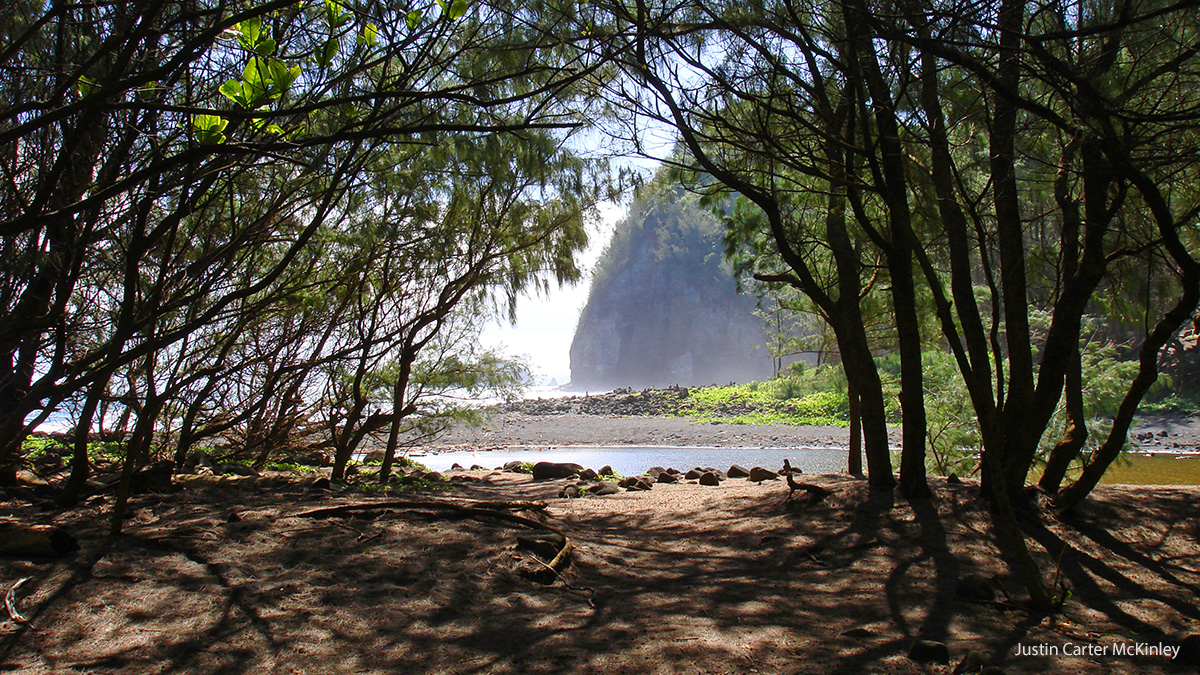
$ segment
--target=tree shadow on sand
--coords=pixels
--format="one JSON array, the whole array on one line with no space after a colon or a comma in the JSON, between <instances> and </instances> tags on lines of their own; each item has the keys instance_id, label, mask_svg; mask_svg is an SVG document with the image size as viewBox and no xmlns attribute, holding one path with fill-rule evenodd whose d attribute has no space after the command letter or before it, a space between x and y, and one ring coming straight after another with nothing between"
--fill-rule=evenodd
<instances>
[{"instance_id":1,"label":"tree shadow on sand","mask_svg":"<svg viewBox=\"0 0 1200 675\"><path fill-rule=\"evenodd\" d=\"M538 517L567 532L576 545L573 564L548 586L534 583L518 573L527 554L514 546L521 529L501 523L392 508L318 522L294 517L302 500L285 494L238 492L239 520L225 520L229 495L142 504L155 518L120 545L93 546L71 562L52 565L34 597L36 631L19 629L0 635L0 662L14 667L81 668L114 673L293 672L519 673L785 673L942 672L905 657L915 639L945 642L953 662L978 649L999 665L1062 672L1174 672L1165 658L1112 663L1011 656L1016 644L1097 641L1135 636L1169 642L1200 619L1194 603L1200 579L1195 533L1182 524L1195 492L1150 496L1111 491L1068 524L1046 518L1028 527L1047 571L1057 570L1074 591L1062 615L1046 621L1005 602L975 602L959 596L959 580L972 575L1011 592L1015 587L995 550L977 486L935 484L935 499L912 503L867 497L865 483L841 475L815 478L834 494L814 504L784 503L787 490L780 483L713 488L689 485L656 487L652 497L630 494L558 503ZM551 494L561 486L549 482L535 489ZM481 490L475 497L510 498Z\"/></svg>"}]
</instances>

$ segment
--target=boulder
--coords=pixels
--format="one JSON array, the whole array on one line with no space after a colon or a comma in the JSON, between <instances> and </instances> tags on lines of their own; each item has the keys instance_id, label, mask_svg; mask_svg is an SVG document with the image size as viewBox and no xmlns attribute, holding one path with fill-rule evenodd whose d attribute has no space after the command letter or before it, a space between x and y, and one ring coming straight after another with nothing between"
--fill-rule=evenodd
<instances>
[{"instance_id":1,"label":"boulder","mask_svg":"<svg viewBox=\"0 0 1200 675\"><path fill-rule=\"evenodd\" d=\"M660 474L666 472L666 469L656 466L647 470L644 475L651 477L653 479L657 479Z\"/></svg>"},{"instance_id":2,"label":"boulder","mask_svg":"<svg viewBox=\"0 0 1200 675\"><path fill-rule=\"evenodd\" d=\"M774 472L759 466L756 466L750 469L748 479L753 482L760 482L766 480L777 480L779 475Z\"/></svg>"},{"instance_id":3,"label":"boulder","mask_svg":"<svg viewBox=\"0 0 1200 675\"><path fill-rule=\"evenodd\" d=\"M589 495L598 495L596 496L616 494L620 492L616 484L610 481L601 481L587 491Z\"/></svg>"},{"instance_id":4,"label":"boulder","mask_svg":"<svg viewBox=\"0 0 1200 675\"><path fill-rule=\"evenodd\" d=\"M581 479L589 481L596 480L599 474L594 470L590 468L585 468L579 475Z\"/></svg>"},{"instance_id":5,"label":"boulder","mask_svg":"<svg viewBox=\"0 0 1200 675\"><path fill-rule=\"evenodd\" d=\"M523 473L522 468L522 462L516 460L505 463L501 469L505 471L520 473Z\"/></svg>"},{"instance_id":6,"label":"boulder","mask_svg":"<svg viewBox=\"0 0 1200 675\"><path fill-rule=\"evenodd\" d=\"M598 471L598 475L603 476L610 476L614 475L614 471L610 465L605 465Z\"/></svg>"},{"instance_id":7,"label":"boulder","mask_svg":"<svg viewBox=\"0 0 1200 675\"><path fill-rule=\"evenodd\" d=\"M538 462L533 467L532 474L534 480L542 480L568 478L578 475L584 470L584 466L574 463Z\"/></svg>"},{"instance_id":8,"label":"boulder","mask_svg":"<svg viewBox=\"0 0 1200 675\"><path fill-rule=\"evenodd\" d=\"M214 473L226 475L249 476L260 476L259 472L251 467L242 464L234 463L224 463L219 465L215 468Z\"/></svg>"},{"instance_id":9,"label":"boulder","mask_svg":"<svg viewBox=\"0 0 1200 675\"><path fill-rule=\"evenodd\" d=\"M672 473L668 471L663 472L658 474L656 482L661 483L676 483L679 479L677 475Z\"/></svg>"},{"instance_id":10,"label":"boulder","mask_svg":"<svg viewBox=\"0 0 1200 675\"><path fill-rule=\"evenodd\" d=\"M217 465L214 459L207 453L199 450L190 452L185 460L180 472L189 474L193 473L197 473L197 469L203 467L211 469Z\"/></svg>"},{"instance_id":11,"label":"boulder","mask_svg":"<svg viewBox=\"0 0 1200 675\"><path fill-rule=\"evenodd\" d=\"M456 462L450 467L451 470L460 471L465 470L463 466L460 464Z\"/></svg>"},{"instance_id":12,"label":"boulder","mask_svg":"<svg viewBox=\"0 0 1200 675\"><path fill-rule=\"evenodd\" d=\"M328 457L325 453L318 451L312 451L295 458L295 462L300 465L318 467L325 467L330 465L330 461Z\"/></svg>"},{"instance_id":13,"label":"boulder","mask_svg":"<svg viewBox=\"0 0 1200 675\"><path fill-rule=\"evenodd\" d=\"M684 476L685 479L690 480L695 480L701 477L704 472L695 468L688 471Z\"/></svg>"},{"instance_id":14,"label":"boulder","mask_svg":"<svg viewBox=\"0 0 1200 675\"><path fill-rule=\"evenodd\" d=\"M715 472L704 472L699 478L699 485L716 486L720 484L720 480Z\"/></svg>"},{"instance_id":15,"label":"boulder","mask_svg":"<svg viewBox=\"0 0 1200 675\"><path fill-rule=\"evenodd\" d=\"M631 477L631 480L627 487L628 490L633 491L644 491L652 489L653 485L653 480L646 476L638 476L636 477Z\"/></svg>"},{"instance_id":16,"label":"boulder","mask_svg":"<svg viewBox=\"0 0 1200 675\"><path fill-rule=\"evenodd\" d=\"M750 476L750 471L740 465L732 464L727 473L729 478L745 478Z\"/></svg>"},{"instance_id":17,"label":"boulder","mask_svg":"<svg viewBox=\"0 0 1200 675\"><path fill-rule=\"evenodd\" d=\"M475 464L470 467L470 471L487 471L486 467L483 466L478 464Z\"/></svg>"},{"instance_id":18,"label":"boulder","mask_svg":"<svg viewBox=\"0 0 1200 675\"><path fill-rule=\"evenodd\" d=\"M582 497L583 494L579 487L573 485L564 487L559 493L559 498L569 499Z\"/></svg>"}]
</instances>

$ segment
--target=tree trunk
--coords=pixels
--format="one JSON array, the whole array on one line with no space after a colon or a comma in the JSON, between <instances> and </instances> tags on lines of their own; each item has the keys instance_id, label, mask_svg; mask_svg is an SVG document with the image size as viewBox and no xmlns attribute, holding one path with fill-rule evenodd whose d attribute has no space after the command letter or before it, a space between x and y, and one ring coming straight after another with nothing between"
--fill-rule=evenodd
<instances>
[{"instance_id":1,"label":"tree trunk","mask_svg":"<svg viewBox=\"0 0 1200 675\"><path fill-rule=\"evenodd\" d=\"M1077 457L1084 446L1089 435L1084 412L1081 356L1078 344L1072 354L1066 375L1065 391L1067 420L1064 435L1050 453L1042 476L1038 486L1047 493L1055 493L1059 489L1072 461Z\"/></svg>"},{"instance_id":2,"label":"tree trunk","mask_svg":"<svg viewBox=\"0 0 1200 675\"><path fill-rule=\"evenodd\" d=\"M861 448L862 442L861 414L858 394L854 386L848 386L849 429L848 472L851 476L861 477L863 473Z\"/></svg>"}]
</instances>

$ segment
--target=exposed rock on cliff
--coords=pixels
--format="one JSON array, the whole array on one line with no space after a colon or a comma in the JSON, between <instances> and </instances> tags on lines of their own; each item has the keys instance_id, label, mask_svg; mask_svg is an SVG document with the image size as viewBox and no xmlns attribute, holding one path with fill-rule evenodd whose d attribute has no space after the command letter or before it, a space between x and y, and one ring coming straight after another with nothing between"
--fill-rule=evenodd
<instances>
[{"instance_id":1,"label":"exposed rock on cliff","mask_svg":"<svg viewBox=\"0 0 1200 675\"><path fill-rule=\"evenodd\" d=\"M570 353L573 389L597 389L739 382L769 378L772 374L771 360L757 346L767 343L759 319L753 314L755 299L737 293L735 280L721 258L721 227L715 218L686 199L663 199L635 205L628 218L619 224L594 273L588 303L581 314Z\"/></svg>"}]
</instances>

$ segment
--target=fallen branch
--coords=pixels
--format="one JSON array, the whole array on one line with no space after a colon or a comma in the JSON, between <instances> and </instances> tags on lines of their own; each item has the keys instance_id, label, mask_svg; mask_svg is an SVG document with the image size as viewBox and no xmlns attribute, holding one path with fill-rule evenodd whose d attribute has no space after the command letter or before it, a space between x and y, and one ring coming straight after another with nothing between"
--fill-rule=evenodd
<instances>
[{"instance_id":1,"label":"fallen branch","mask_svg":"<svg viewBox=\"0 0 1200 675\"><path fill-rule=\"evenodd\" d=\"M797 482L793 477L792 468L787 458L783 460L784 466L784 471L789 490L789 494L784 503L790 502L796 491L801 489L805 490L809 498L807 504L811 505L816 503L833 493L833 491L814 484Z\"/></svg>"},{"instance_id":2,"label":"fallen branch","mask_svg":"<svg viewBox=\"0 0 1200 675\"><path fill-rule=\"evenodd\" d=\"M516 501L470 502L464 503L433 500L381 500L370 502L362 502L322 508L298 513L293 517L320 518L344 515L355 512L391 508L430 508L460 511L480 510L486 513L502 514L505 509L514 510L522 509L535 510L543 510L548 506L546 501Z\"/></svg>"},{"instance_id":3,"label":"fallen branch","mask_svg":"<svg viewBox=\"0 0 1200 675\"><path fill-rule=\"evenodd\" d=\"M7 592L5 596L5 607L10 617L14 622L22 624L29 624L28 619L21 615L17 608L16 592L24 583L31 580L31 577L26 577L18 580Z\"/></svg>"},{"instance_id":4,"label":"fallen branch","mask_svg":"<svg viewBox=\"0 0 1200 675\"><path fill-rule=\"evenodd\" d=\"M424 500L385 500L387 501L365 502L323 508L302 512L292 516L300 518L323 518L347 515L352 513L390 508L431 509L448 511L468 517L496 519L523 525L532 529L546 531L557 535L562 538L562 545L549 563L538 560L536 561L547 566L557 575L568 563L574 545L565 533L558 529L532 519L507 512L499 509L512 508L528 508L545 509L545 502L479 502L464 504L444 501Z\"/></svg>"}]
</instances>

